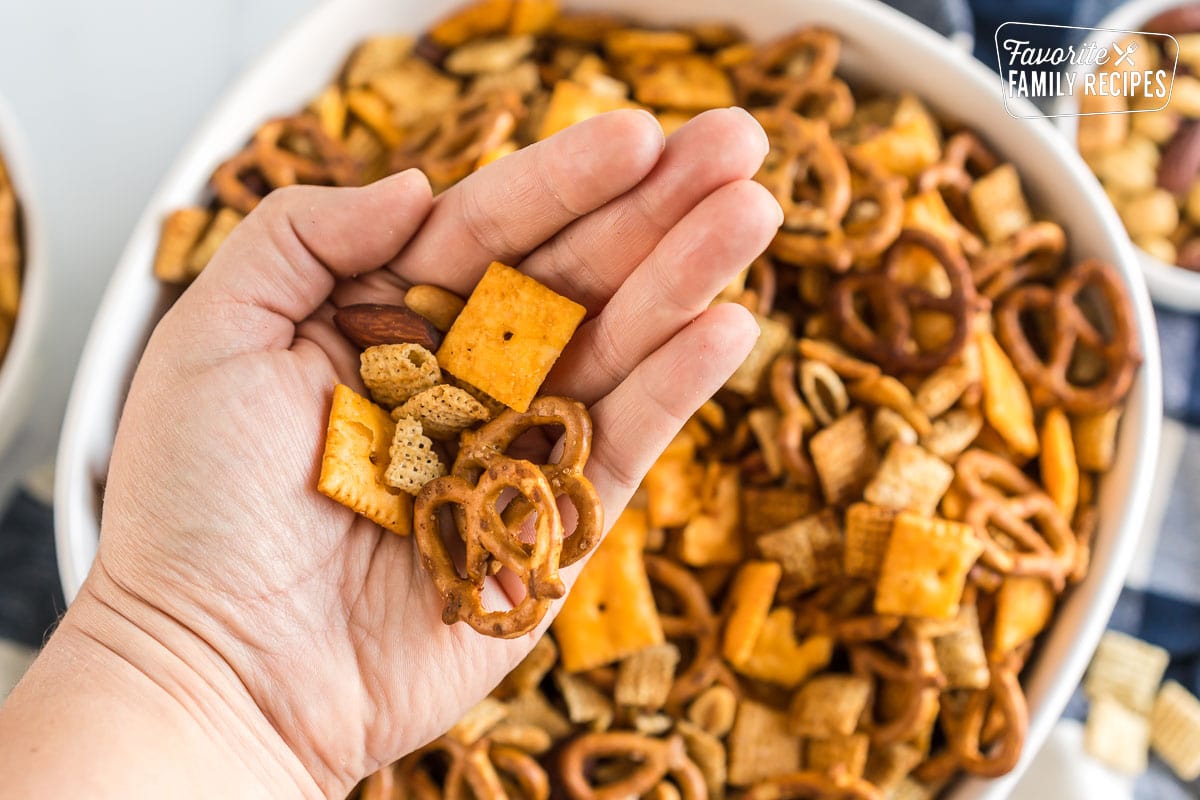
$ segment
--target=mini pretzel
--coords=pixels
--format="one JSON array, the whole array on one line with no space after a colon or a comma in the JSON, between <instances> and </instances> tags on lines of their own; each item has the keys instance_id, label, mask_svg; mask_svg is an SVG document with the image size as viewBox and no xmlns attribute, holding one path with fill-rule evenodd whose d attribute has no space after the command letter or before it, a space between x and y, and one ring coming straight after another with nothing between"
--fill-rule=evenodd
<instances>
[{"instance_id":1,"label":"mini pretzel","mask_svg":"<svg viewBox=\"0 0 1200 800\"><path fill-rule=\"evenodd\" d=\"M779 435L780 453L784 468L792 481L799 486L814 486L817 479L813 465L803 445L804 430L813 424L812 415L800 395L797 382L797 357L780 357L772 365L770 379L770 392L782 415Z\"/></svg>"},{"instance_id":2,"label":"mini pretzel","mask_svg":"<svg viewBox=\"0 0 1200 800\"><path fill-rule=\"evenodd\" d=\"M211 183L214 193L220 202L243 214L250 214L270 188L261 172L257 155L253 148L247 148L223 162L213 173Z\"/></svg>"},{"instance_id":3,"label":"mini pretzel","mask_svg":"<svg viewBox=\"0 0 1200 800\"><path fill-rule=\"evenodd\" d=\"M945 681L939 668L933 643L929 637L919 634L908 624L900 628L897 641L902 655L897 658L883 651L876 645L859 645L850 648L850 658L853 671L858 675L901 684L905 687L908 701L903 711L888 722L868 718L867 725L871 741L877 745L906 741L920 735L925 727L931 724L937 713L939 692Z\"/></svg>"},{"instance_id":4,"label":"mini pretzel","mask_svg":"<svg viewBox=\"0 0 1200 800\"><path fill-rule=\"evenodd\" d=\"M777 278L776 269L772 259L764 254L753 261L748 269L747 280L747 287L743 293L744 297L751 302L745 304L748 309L763 316L769 315L774 307L777 288Z\"/></svg>"},{"instance_id":5,"label":"mini pretzel","mask_svg":"<svg viewBox=\"0 0 1200 800\"><path fill-rule=\"evenodd\" d=\"M974 280L984 296L992 300L997 300L1013 288L1030 281L1043 279L1058 272L1066 246L1065 232L1059 225L1049 222L1035 222L1015 234L1007 240L982 252L976 260L972 268Z\"/></svg>"},{"instance_id":6,"label":"mini pretzel","mask_svg":"<svg viewBox=\"0 0 1200 800\"><path fill-rule=\"evenodd\" d=\"M996 777L1011 771L1018 761L1028 728L1028 708L1018 679L1019 667L1014 663L999 663L992 666L990 683L988 689L970 692L959 711L946 710L942 715L943 726L947 733L949 749L958 765L975 775L986 777ZM998 732L990 736L986 730L989 719L999 719ZM984 753L990 747L992 752Z\"/></svg>"},{"instance_id":7,"label":"mini pretzel","mask_svg":"<svg viewBox=\"0 0 1200 800\"><path fill-rule=\"evenodd\" d=\"M778 106L790 109L796 108L805 94L813 88L826 85L833 79L840 54L840 38L831 31L816 27L806 27L762 47L751 60L734 69L734 77L740 92L742 104L747 107Z\"/></svg>"},{"instance_id":8,"label":"mini pretzel","mask_svg":"<svg viewBox=\"0 0 1200 800\"><path fill-rule=\"evenodd\" d=\"M901 230L903 222L903 181L888 175L878 165L852 152L843 151L843 155L851 175L851 204L839 226L826 231L780 230L770 248L770 252L785 261L801 266L822 266L843 273L854 265L868 262L877 257L895 241ZM862 210L870 209L873 215L867 219L859 219Z\"/></svg>"},{"instance_id":9,"label":"mini pretzel","mask_svg":"<svg viewBox=\"0 0 1200 800\"><path fill-rule=\"evenodd\" d=\"M258 130L250 146L226 161L213 173L212 182L214 191L220 201L243 214L249 214L271 189L300 183L351 186L361 182L361 165L335 140L324 131L316 117L305 114L270 120ZM299 146L310 152L302 153L290 148L286 144ZM257 175L264 183L259 187L252 178Z\"/></svg>"},{"instance_id":10,"label":"mini pretzel","mask_svg":"<svg viewBox=\"0 0 1200 800\"><path fill-rule=\"evenodd\" d=\"M361 166L346 150L342 144L327 134L316 117L305 114L271 120L262 126L255 135L253 146L261 171L274 188L297 184L330 184L338 186L353 186L361 182Z\"/></svg>"},{"instance_id":11,"label":"mini pretzel","mask_svg":"<svg viewBox=\"0 0 1200 800\"><path fill-rule=\"evenodd\" d=\"M447 625L463 620L478 632L501 638L514 638L533 630L548 611L550 600L564 596L565 587L558 573L563 542L562 525L553 489L541 469L531 463L494 455L474 485L458 475L440 478L425 484L414 503L414 534L423 564L444 601L443 620ZM514 571L526 585L526 596L509 611L488 611L483 608L482 590L495 562ZM511 490L527 501L537 513L534 544L528 546L520 540L517 529L506 524L496 507L504 493ZM439 520L440 508L452 504L462 510L463 521L460 530L466 543L465 576L461 576L444 541Z\"/></svg>"},{"instance_id":12,"label":"mini pretzel","mask_svg":"<svg viewBox=\"0 0 1200 800\"><path fill-rule=\"evenodd\" d=\"M784 210L783 231L828 231L839 227L851 203L851 178L846 159L832 138L827 124L806 119L785 108L758 109L753 114L767 132L772 148L755 179L772 192Z\"/></svg>"},{"instance_id":13,"label":"mini pretzel","mask_svg":"<svg viewBox=\"0 0 1200 800\"><path fill-rule=\"evenodd\" d=\"M646 554L644 560L647 575L653 584L668 593L678 603L679 609L676 613L665 613L660 610L660 619L666 639L691 639L695 644L690 662L679 671L667 699L668 706L682 705L706 689L721 677L723 664L720 657L718 641L720 622L713 612L707 594L691 571L662 556Z\"/></svg>"},{"instance_id":14,"label":"mini pretzel","mask_svg":"<svg viewBox=\"0 0 1200 800\"><path fill-rule=\"evenodd\" d=\"M742 795L742 800L883 800L884 795L877 787L865 780L848 776L843 772L833 776L822 772L804 771L771 778L756 784Z\"/></svg>"},{"instance_id":15,"label":"mini pretzel","mask_svg":"<svg viewBox=\"0 0 1200 800\"><path fill-rule=\"evenodd\" d=\"M951 136L946 142L941 160L923 171L917 178L918 191L927 191L931 189L954 188L964 200L975 176L989 172L999 164L998 160L974 134L968 131L962 131Z\"/></svg>"},{"instance_id":16,"label":"mini pretzel","mask_svg":"<svg viewBox=\"0 0 1200 800\"><path fill-rule=\"evenodd\" d=\"M456 476L474 481L495 458L503 455L521 435L537 427L559 427L563 429L561 455L556 462L538 465L556 497L566 495L576 510L578 519L574 532L563 543L560 566L568 566L593 549L603 534L603 507L593 485L582 473L589 459L592 439L592 422L586 408L581 403L566 398L543 396L535 399L524 413L508 409L477 430L463 434L452 472ZM506 512L505 517L511 525L530 514L529 497L515 499Z\"/></svg>"},{"instance_id":17,"label":"mini pretzel","mask_svg":"<svg viewBox=\"0 0 1200 800\"><path fill-rule=\"evenodd\" d=\"M391 169L396 172L415 167L424 171L435 187L447 187L464 178L474 170L482 157L508 140L518 125L517 110L522 107L514 90L498 90L489 93L469 95L442 114L411 133L408 139L391 156Z\"/></svg>"},{"instance_id":18,"label":"mini pretzel","mask_svg":"<svg viewBox=\"0 0 1200 800\"><path fill-rule=\"evenodd\" d=\"M663 740L628 731L583 734L570 741L562 750L560 768L563 787L572 800L621 800L643 796L669 775L676 783L684 800L706 800L708 795L703 776L698 768L687 756L682 738L676 736ZM601 786L594 786L589 777L590 765L601 759L625 759L638 764L631 773L620 780Z\"/></svg>"},{"instance_id":19,"label":"mini pretzel","mask_svg":"<svg viewBox=\"0 0 1200 800\"><path fill-rule=\"evenodd\" d=\"M797 603L796 613L798 632L825 635L845 644L849 645L880 641L888 638L898 630L903 622L903 618L898 616L876 614L871 607L871 593L865 593L859 598L854 597L853 587L858 584L848 585L844 582L834 582L821 587Z\"/></svg>"},{"instance_id":20,"label":"mini pretzel","mask_svg":"<svg viewBox=\"0 0 1200 800\"><path fill-rule=\"evenodd\" d=\"M962 131L951 136L946 142L941 160L920 173L916 182L918 191L939 190L955 218L958 240L966 254L973 256L981 252L984 244L977 234L978 229L968 202L969 191L976 176L989 172L1000 163L993 153L970 131Z\"/></svg>"},{"instance_id":21,"label":"mini pretzel","mask_svg":"<svg viewBox=\"0 0 1200 800\"><path fill-rule=\"evenodd\" d=\"M395 787L403 792L402 796L411 796L424 800L506 800L509 796L501 777L501 773L522 790L521 796L530 800L547 800L550 793L549 780L544 770L532 757L514 748L493 744L486 736L467 746L450 736L442 736L401 760L393 769ZM424 768L424 761L439 754L448 760L448 766L440 787ZM380 794L380 800L393 797L389 794Z\"/></svg>"},{"instance_id":22,"label":"mini pretzel","mask_svg":"<svg viewBox=\"0 0 1200 800\"><path fill-rule=\"evenodd\" d=\"M850 348L882 365L889 374L911 372L928 373L957 356L962 350L967 338L969 315L975 304L974 286L965 260L938 238L922 230L905 229L886 254L881 272L848 275L831 288L829 302L842 341ZM902 283L899 279L899 256L904 246L918 246L933 255L945 271L952 290L947 297L938 297L922 287ZM927 352L920 351L913 338L913 322L915 314L923 310L949 315L954 321L954 335L938 349ZM869 325L855 304L860 298L866 302L874 322L874 329Z\"/></svg>"},{"instance_id":23,"label":"mini pretzel","mask_svg":"<svg viewBox=\"0 0 1200 800\"><path fill-rule=\"evenodd\" d=\"M1047 579L1056 591L1061 591L1068 576L1074 571L1076 555L1076 536L1048 494L1038 491L1017 498L1003 499L988 497L974 500L968 508L965 521L973 527L984 549L980 558L983 563L1003 574L1036 576ZM1003 534L1015 549L996 540L993 530ZM1033 526L1035 521L1040 531Z\"/></svg>"},{"instance_id":24,"label":"mini pretzel","mask_svg":"<svg viewBox=\"0 0 1200 800\"><path fill-rule=\"evenodd\" d=\"M1040 487L1014 463L996 454L977 448L973 448L963 453L955 464L956 483L970 501L986 498L1010 498L1032 494L1041 491Z\"/></svg>"},{"instance_id":25,"label":"mini pretzel","mask_svg":"<svg viewBox=\"0 0 1200 800\"><path fill-rule=\"evenodd\" d=\"M1052 288L1039 285L1022 286L1012 291L996 309L997 335L1024 381L1031 386L1034 402L1041 406L1059 404L1074 413L1091 413L1114 407L1128 392L1141 357L1138 349L1131 305L1112 267L1096 260L1087 260L1074 267ZM1072 362L1080 344L1101 356L1106 368L1104 376L1093 385L1078 385L1071 380ZM1104 299L1112 330L1107 337L1091 320L1080 305L1083 292L1093 289ZM1024 325L1024 315L1038 311L1046 316L1049 333L1042 352L1029 341Z\"/></svg>"}]
</instances>

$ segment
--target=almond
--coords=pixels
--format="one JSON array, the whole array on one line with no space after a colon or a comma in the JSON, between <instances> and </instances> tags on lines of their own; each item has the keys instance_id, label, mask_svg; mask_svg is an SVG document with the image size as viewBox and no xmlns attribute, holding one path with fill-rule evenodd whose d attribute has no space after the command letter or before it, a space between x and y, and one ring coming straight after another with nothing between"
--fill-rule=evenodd
<instances>
[{"instance_id":1,"label":"almond","mask_svg":"<svg viewBox=\"0 0 1200 800\"><path fill-rule=\"evenodd\" d=\"M1200 122L1190 121L1182 124L1163 151L1158 172L1158 185L1179 196L1186 194L1200 173Z\"/></svg>"},{"instance_id":2,"label":"almond","mask_svg":"<svg viewBox=\"0 0 1200 800\"><path fill-rule=\"evenodd\" d=\"M1169 34L1184 34L1200 31L1200 3L1190 3L1166 10L1150 18L1140 26L1142 30L1156 33Z\"/></svg>"},{"instance_id":3,"label":"almond","mask_svg":"<svg viewBox=\"0 0 1200 800\"><path fill-rule=\"evenodd\" d=\"M344 307L335 313L334 322L344 335L362 349L387 344L415 343L432 352L437 350L442 340L442 334L426 319L406 307L380 304L359 304Z\"/></svg>"}]
</instances>

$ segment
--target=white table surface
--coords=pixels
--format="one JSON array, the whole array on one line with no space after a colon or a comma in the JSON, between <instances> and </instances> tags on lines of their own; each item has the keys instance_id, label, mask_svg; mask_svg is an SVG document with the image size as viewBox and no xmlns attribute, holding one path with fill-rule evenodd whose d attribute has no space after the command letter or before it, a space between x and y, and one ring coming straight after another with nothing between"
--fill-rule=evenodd
<instances>
[{"instance_id":1,"label":"white table surface","mask_svg":"<svg viewBox=\"0 0 1200 800\"><path fill-rule=\"evenodd\" d=\"M0 94L8 100L31 146L34 179L48 240L50 313L39 347L40 385L27 426L0 460L0 497L19 475L53 459L71 381L93 314L129 233L154 188L192 132L232 80L287 27L318 1L312 0L5 0L0 3Z\"/></svg>"}]
</instances>

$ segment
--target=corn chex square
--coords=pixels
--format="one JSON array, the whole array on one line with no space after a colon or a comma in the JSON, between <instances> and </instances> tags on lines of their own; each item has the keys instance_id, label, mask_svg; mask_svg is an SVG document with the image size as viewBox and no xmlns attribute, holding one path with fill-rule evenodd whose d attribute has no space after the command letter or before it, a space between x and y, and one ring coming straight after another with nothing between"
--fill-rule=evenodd
<instances>
[{"instance_id":1,"label":"corn chex square","mask_svg":"<svg viewBox=\"0 0 1200 800\"><path fill-rule=\"evenodd\" d=\"M1096 650L1084 681L1085 693L1093 700L1101 696L1110 696L1136 711L1147 714L1153 705L1156 693L1169 661L1169 653L1164 649L1119 632L1110 630L1105 632Z\"/></svg>"}]
</instances>

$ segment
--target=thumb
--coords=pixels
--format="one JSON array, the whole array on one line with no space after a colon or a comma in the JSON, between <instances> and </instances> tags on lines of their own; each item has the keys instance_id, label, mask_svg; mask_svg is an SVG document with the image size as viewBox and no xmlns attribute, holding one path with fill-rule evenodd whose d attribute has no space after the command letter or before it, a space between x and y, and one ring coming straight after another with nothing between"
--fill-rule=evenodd
<instances>
[{"instance_id":1,"label":"thumb","mask_svg":"<svg viewBox=\"0 0 1200 800\"><path fill-rule=\"evenodd\" d=\"M408 170L364 187L346 188L295 186L275 190L235 229L191 287L186 291L164 319L159 329L182 328L187 341L205 343L189 357L208 362L251 352L287 349L293 342L296 324L313 314L329 296L337 280L374 270L393 260L425 220L434 203L427 178L417 170Z\"/></svg>"}]
</instances>

